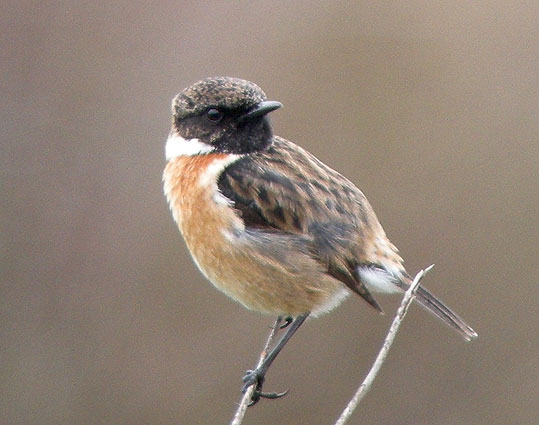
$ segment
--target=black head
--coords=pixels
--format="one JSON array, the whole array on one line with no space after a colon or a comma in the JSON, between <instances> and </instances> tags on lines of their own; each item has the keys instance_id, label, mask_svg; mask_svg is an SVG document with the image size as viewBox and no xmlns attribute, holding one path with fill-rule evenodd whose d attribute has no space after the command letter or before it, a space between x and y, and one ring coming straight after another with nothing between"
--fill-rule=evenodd
<instances>
[{"instance_id":1,"label":"black head","mask_svg":"<svg viewBox=\"0 0 539 425\"><path fill-rule=\"evenodd\" d=\"M172 105L173 120L172 131L187 141L195 139L214 148L214 151L230 153L247 153L263 150L271 143L272 133L270 124L266 114L280 107L280 103L266 100L266 95L258 86L251 82L241 79L226 77L215 77L202 80L185 89L174 98Z\"/></svg>"}]
</instances>

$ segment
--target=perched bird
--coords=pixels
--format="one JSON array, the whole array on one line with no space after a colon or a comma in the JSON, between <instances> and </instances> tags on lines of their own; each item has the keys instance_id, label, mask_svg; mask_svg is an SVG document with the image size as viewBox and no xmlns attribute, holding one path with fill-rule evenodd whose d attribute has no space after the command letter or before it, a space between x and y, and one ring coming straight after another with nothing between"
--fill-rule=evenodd
<instances>
[{"instance_id":1,"label":"perched bird","mask_svg":"<svg viewBox=\"0 0 539 425\"><path fill-rule=\"evenodd\" d=\"M341 303L348 294L355 292L377 311L383 312L372 292L397 293L406 290L411 282L396 248L388 239L366 197L353 183L297 145L273 134L267 114L281 107L280 102L268 101L264 92L252 82L228 77L206 78L185 89L174 98L172 105L172 127L166 143L167 164L163 175L164 191L174 218L199 269L217 288L250 309L287 318L288 330L261 367L246 374L244 389L256 384L254 402L265 396L278 396L261 392L266 371L280 350L309 315L318 315L329 311ZM477 336L476 332L432 294L420 286L415 297L421 305L469 340Z\"/></svg>"}]
</instances>

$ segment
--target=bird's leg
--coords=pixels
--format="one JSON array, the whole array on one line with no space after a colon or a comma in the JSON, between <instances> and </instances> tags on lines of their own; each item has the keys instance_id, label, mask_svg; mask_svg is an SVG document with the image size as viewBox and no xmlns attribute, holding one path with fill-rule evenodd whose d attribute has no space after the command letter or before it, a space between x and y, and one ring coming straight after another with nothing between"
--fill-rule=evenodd
<instances>
[{"instance_id":1,"label":"bird's leg","mask_svg":"<svg viewBox=\"0 0 539 425\"><path fill-rule=\"evenodd\" d=\"M308 317L309 313L305 313L298 316L290 322L289 326L285 324L288 328L287 331L269 353L263 361L261 365L254 370L248 370L243 379L244 385L241 392L245 392L250 386L255 385L255 389L251 403L249 405L251 406L257 403L260 398L267 398L272 399L279 398L286 395L287 391L280 393L266 393L262 392L262 388L265 378L265 374L275 359L282 349ZM286 320L288 323L288 317Z\"/></svg>"}]
</instances>

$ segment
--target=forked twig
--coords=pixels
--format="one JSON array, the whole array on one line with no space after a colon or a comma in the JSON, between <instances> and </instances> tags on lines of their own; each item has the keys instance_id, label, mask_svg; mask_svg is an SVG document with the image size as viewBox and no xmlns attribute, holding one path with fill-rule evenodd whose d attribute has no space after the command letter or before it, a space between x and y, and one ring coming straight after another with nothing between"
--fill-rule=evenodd
<instances>
[{"instance_id":1,"label":"forked twig","mask_svg":"<svg viewBox=\"0 0 539 425\"><path fill-rule=\"evenodd\" d=\"M415 292L421 280L435 265L431 265L425 269L418 272L409 288L406 292L402 300L401 304L391 325L382 347L377 356L369 372L360 386L334 425L344 425L351 416L359 403L369 390L382 365L393 342L397 332L404 318L409 307L415 296Z\"/></svg>"},{"instance_id":2,"label":"forked twig","mask_svg":"<svg viewBox=\"0 0 539 425\"><path fill-rule=\"evenodd\" d=\"M236 411L233 419L229 425L241 425L247 409L252 398L253 394L255 390L255 385L251 385L245 392ZM270 347L277 332L280 328L282 318L278 317L275 322L269 335L263 350L260 355L258 363L255 369L259 368L262 364L268 353Z\"/></svg>"}]
</instances>

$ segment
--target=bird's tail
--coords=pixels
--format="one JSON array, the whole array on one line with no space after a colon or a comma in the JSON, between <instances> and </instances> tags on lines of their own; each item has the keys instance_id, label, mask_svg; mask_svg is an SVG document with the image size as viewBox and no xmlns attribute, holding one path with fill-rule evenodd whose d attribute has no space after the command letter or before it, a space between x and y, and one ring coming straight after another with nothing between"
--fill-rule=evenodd
<instances>
[{"instance_id":1,"label":"bird's tail","mask_svg":"<svg viewBox=\"0 0 539 425\"><path fill-rule=\"evenodd\" d=\"M470 341L479 335L457 315L442 302L427 290L421 286L418 286L416 293L416 299L422 307L433 314L459 333L468 341Z\"/></svg>"}]
</instances>

